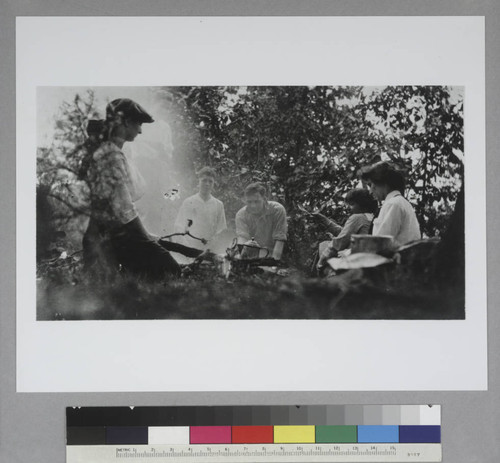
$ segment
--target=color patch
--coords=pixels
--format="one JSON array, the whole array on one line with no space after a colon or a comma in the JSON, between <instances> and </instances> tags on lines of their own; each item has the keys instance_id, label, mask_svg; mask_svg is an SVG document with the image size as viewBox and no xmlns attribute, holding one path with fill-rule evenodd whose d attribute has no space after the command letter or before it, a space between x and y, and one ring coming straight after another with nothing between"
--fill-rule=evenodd
<instances>
[{"instance_id":1,"label":"color patch","mask_svg":"<svg viewBox=\"0 0 500 463\"><path fill-rule=\"evenodd\" d=\"M358 443L399 443L399 426L378 426L362 425L358 427Z\"/></svg>"},{"instance_id":2,"label":"color patch","mask_svg":"<svg viewBox=\"0 0 500 463\"><path fill-rule=\"evenodd\" d=\"M252 408L247 406L248 407L242 406L233 407L233 422L229 424L237 426L247 426L253 424L252 419ZM227 424L229 423L224 423Z\"/></svg>"},{"instance_id":3,"label":"color patch","mask_svg":"<svg viewBox=\"0 0 500 463\"><path fill-rule=\"evenodd\" d=\"M257 443L274 443L274 430L273 426L232 426L232 444Z\"/></svg>"},{"instance_id":4,"label":"color patch","mask_svg":"<svg viewBox=\"0 0 500 463\"><path fill-rule=\"evenodd\" d=\"M196 407L195 417L195 421L190 424L200 426L211 426L215 424L215 407Z\"/></svg>"},{"instance_id":5,"label":"color patch","mask_svg":"<svg viewBox=\"0 0 500 463\"><path fill-rule=\"evenodd\" d=\"M420 409L420 423L418 424L425 425L440 425L441 413L441 407L438 405L431 406L429 405L424 405L419 407ZM413 424L412 422L408 424Z\"/></svg>"},{"instance_id":6,"label":"color patch","mask_svg":"<svg viewBox=\"0 0 500 463\"><path fill-rule=\"evenodd\" d=\"M228 425L234 423L233 416L233 411L231 407L214 407L214 421L210 424L217 425Z\"/></svg>"},{"instance_id":7,"label":"color patch","mask_svg":"<svg viewBox=\"0 0 500 463\"><path fill-rule=\"evenodd\" d=\"M251 423L249 424L256 425L272 425L273 423L271 419L271 409L274 407L258 406L253 407L248 407L251 408Z\"/></svg>"},{"instance_id":8,"label":"color patch","mask_svg":"<svg viewBox=\"0 0 500 463\"><path fill-rule=\"evenodd\" d=\"M231 444L231 426L190 426L190 444Z\"/></svg>"},{"instance_id":9,"label":"color patch","mask_svg":"<svg viewBox=\"0 0 500 463\"><path fill-rule=\"evenodd\" d=\"M345 415L346 411L345 412L346 407L342 405L333 405L326 407L326 421L325 425L333 425L356 424L362 424L360 423L346 423Z\"/></svg>"},{"instance_id":10,"label":"color patch","mask_svg":"<svg viewBox=\"0 0 500 463\"><path fill-rule=\"evenodd\" d=\"M383 411L383 407L379 405L367 405L363 407L363 422L358 424L369 425L383 425L382 417ZM396 423L390 423L393 424L398 424Z\"/></svg>"},{"instance_id":11,"label":"color patch","mask_svg":"<svg viewBox=\"0 0 500 463\"><path fill-rule=\"evenodd\" d=\"M327 411L326 407L318 406L307 406L307 419L306 424L323 425L327 425Z\"/></svg>"},{"instance_id":12,"label":"color patch","mask_svg":"<svg viewBox=\"0 0 500 463\"><path fill-rule=\"evenodd\" d=\"M382 422L376 424L389 425L397 425L401 424L401 407L397 405L387 405L383 406L382 413Z\"/></svg>"},{"instance_id":13,"label":"color patch","mask_svg":"<svg viewBox=\"0 0 500 463\"><path fill-rule=\"evenodd\" d=\"M425 425L421 425L419 426L399 426L399 443L441 443L441 426Z\"/></svg>"},{"instance_id":14,"label":"color patch","mask_svg":"<svg viewBox=\"0 0 500 463\"><path fill-rule=\"evenodd\" d=\"M67 437L66 439L67 445L102 445L106 444L106 429L103 425L102 427L67 427Z\"/></svg>"},{"instance_id":15,"label":"color patch","mask_svg":"<svg viewBox=\"0 0 500 463\"><path fill-rule=\"evenodd\" d=\"M308 419L307 406L298 406L294 407L290 407L289 412L289 421L285 424L292 425L304 425L313 424Z\"/></svg>"},{"instance_id":16,"label":"color patch","mask_svg":"<svg viewBox=\"0 0 500 463\"><path fill-rule=\"evenodd\" d=\"M362 425L363 423L364 407L360 405L350 405L345 407L345 418L344 422L338 424L353 425Z\"/></svg>"},{"instance_id":17,"label":"color patch","mask_svg":"<svg viewBox=\"0 0 500 463\"><path fill-rule=\"evenodd\" d=\"M290 415L289 408L291 407L285 406L272 406L270 412L270 417L271 421L265 424L272 425L290 425Z\"/></svg>"},{"instance_id":18,"label":"color patch","mask_svg":"<svg viewBox=\"0 0 500 463\"><path fill-rule=\"evenodd\" d=\"M329 426L316 426L316 443L357 443L357 426L327 425Z\"/></svg>"},{"instance_id":19,"label":"color patch","mask_svg":"<svg viewBox=\"0 0 500 463\"><path fill-rule=\"evenodd\" d=\"M315 443L315 426L274 426L274 443Z\"/></svg>"},{"instance_id":20,"label":"color patch","mask_svg":"<svg viewBox=\"0 0 500 463\"><path fill-rule=\"evenodd\" d=\"M168 444L189 445L190 441L190 427L173 427L148 427L149 437L148 444Z\"/></svg>"},{"instance_id":21,"label":"color patch","mask_svg":"<svg viewBox=\"0 0 500 463\"><path fill-rule=\"evenodd\" d=\"M106 444L148 444L148 427L143 427L126 426L122 427L106 427Z\"/></svg>"},{"instance_id":22,"label":"color patch","mask_svg":"<svg viewBox=\"0 0 500 463\"><path fill-rule=\"evenodd\" d=\"M401 416L400 425L420 425L420 405L402 405L400 412Z\"/></svg>"}]
</instances>

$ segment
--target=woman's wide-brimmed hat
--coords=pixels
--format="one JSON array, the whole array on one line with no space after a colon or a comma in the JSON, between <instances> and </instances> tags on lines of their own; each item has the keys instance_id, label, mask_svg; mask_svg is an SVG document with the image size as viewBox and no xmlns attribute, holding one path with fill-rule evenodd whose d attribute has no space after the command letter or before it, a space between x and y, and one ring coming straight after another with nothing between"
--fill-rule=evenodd
<instances>
[{"instance_id":1,"label":"woman's wide-brimmed hat","mask_svg":"<svg viewBox=\"0 0 500 463\"><path fill-rule=\"evenodd\" d=\"M122 98L111 101L106 108L106 116L109 121L118 117L122 117L135 122L144 123L151 123L155 121L150 114L140 105L132 100L127 98Z\"/></svg>"}]
</instances>

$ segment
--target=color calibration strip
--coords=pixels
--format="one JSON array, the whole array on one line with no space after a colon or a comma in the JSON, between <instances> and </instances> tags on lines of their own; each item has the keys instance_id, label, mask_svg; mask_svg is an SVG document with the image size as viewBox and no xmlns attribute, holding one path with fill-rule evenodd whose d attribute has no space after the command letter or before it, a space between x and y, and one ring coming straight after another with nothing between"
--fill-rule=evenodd
<instances>
[{"instance_id":1,"label":"color calibration strip","mask_svg":"<svg viewBox=\"0 0 500 463\"><path fill-rule=\"evenodd\" d=\"M66 409L67 426L73 427L80 426L201 426L296 425L441 425L441 407L436 405L299 405L297 406L218 406L140 407L71 407Z\"/></svg>"},{"instance_id":2,"label":"color calibration strip","mask_svg":"<svg viewBox=\"0 0 500 463\"><path fill-rule=\"evenodd\" d=\"M279 425L277 426L202 426L180 427L137 427L131 426L119 427L115 426L105 427L67 427L67 445L124 445L128 444L143 445L185 445L208 444L246 444L345 443L441 443L441 427L437 425L360 425L356 426L344 425Z\"/></svg>"},{"instance_id":3,"label":"color calibration strip","mask_svg":"<svg viewBox=\"0 0 500 463\"><path fill-rule=\"evenodd\" d=\"M113 407L67 408L67 463L81 463L91 461L98 463L110 463L120 459L132 459L136 462L169 461L195 462L264 461L274 462L399 461L441 462L440 406L364 406L229 407Z\"/></svg>"}]
</instances>

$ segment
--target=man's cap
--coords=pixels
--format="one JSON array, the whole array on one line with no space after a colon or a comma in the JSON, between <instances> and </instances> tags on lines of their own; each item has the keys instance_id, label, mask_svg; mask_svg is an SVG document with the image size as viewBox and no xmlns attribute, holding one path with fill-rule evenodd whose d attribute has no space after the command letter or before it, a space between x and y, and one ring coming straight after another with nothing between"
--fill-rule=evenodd
<instances>
[{"instance_id":1,"label":"man's cap","mask_svg":"<svg viewBox=\"0 0 500 463\"><path fill-rule=\"evenodd\" d=\"M144 123L151 123L155 121L150 114L140 105L132 100L127 98L119 98L121 99L116 99L109 103L106 108L106 113L107 119L112 119L119 115L135 122Z\"/></svg>"}]
</instances>

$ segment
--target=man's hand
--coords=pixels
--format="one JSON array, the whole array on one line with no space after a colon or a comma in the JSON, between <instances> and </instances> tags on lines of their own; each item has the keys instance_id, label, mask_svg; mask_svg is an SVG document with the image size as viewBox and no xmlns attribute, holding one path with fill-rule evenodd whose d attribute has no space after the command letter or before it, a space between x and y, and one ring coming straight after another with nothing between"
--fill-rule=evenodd
<instances>
[{"instance_id":1,"label":"man's hand","mask_svg":"<svg viewBox=\"0 0 500 463\"><path fill-rule=\"evenodd\" d=\"M335 256L336 252L335 248L334 248L330 245L329 245L322 254L321 254L317 264L317 269L320 270L327 266L327 262L330 258Z\"/></svg>"}]
</instances>

